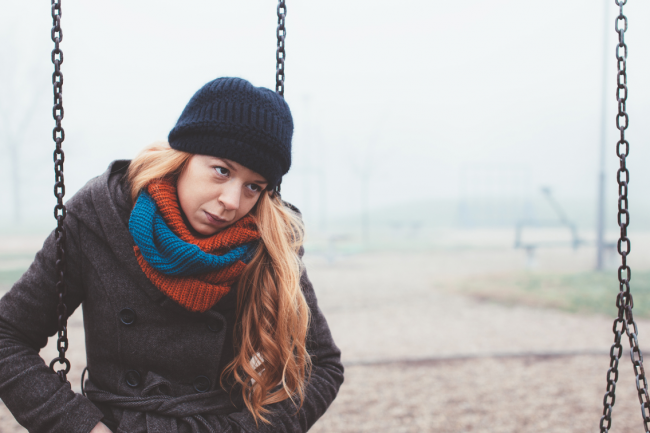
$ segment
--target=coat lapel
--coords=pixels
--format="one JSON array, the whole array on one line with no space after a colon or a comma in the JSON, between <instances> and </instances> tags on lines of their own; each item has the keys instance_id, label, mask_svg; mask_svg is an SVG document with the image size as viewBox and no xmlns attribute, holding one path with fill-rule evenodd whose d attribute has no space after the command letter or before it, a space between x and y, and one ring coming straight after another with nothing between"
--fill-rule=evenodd
<instances>
[{"instance_id":1,"label":"coat lapel","mask_svg":"<svg viewBox=\"0 0 650 433\"><path fill-rule=\"evenodd\" d=\"M119 160L110 164L108 170L99 177L91 189L92 200L94 208L101 225L105 241L128 273L132 276L139 287L155 302L159 303L165 300L166 296L151 283L138 264L133 248L135 243L128 229L128 221L129 207L128 192L122 190L120 180L128 168L129 161Z\"/></svg>"}]
</instances>

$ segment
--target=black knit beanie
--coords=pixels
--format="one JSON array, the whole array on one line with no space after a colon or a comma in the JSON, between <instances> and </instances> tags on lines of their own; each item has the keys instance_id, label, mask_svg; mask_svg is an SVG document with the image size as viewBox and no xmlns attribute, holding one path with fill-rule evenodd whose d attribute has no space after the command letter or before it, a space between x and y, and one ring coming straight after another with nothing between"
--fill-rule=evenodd
<instances>
[{"instance_id":1,"label":"black knit beanie","mask_svg":"<svg viewBox=\"0 0 650 433\"><path fill-rule=\"evenodd\" d=\"M218 78L204 85L191 99L183 111L176 125L170 132L168 140L172 148L191 153L220 157L232 160L262 175L269 183L267 190L273 190L281 181L282 176L288 172L291 164L291 142L293 130L293 123L290 110L283 97L268 89L254 86L249 82L240 78Z\"/></svg>"}]
</instances>

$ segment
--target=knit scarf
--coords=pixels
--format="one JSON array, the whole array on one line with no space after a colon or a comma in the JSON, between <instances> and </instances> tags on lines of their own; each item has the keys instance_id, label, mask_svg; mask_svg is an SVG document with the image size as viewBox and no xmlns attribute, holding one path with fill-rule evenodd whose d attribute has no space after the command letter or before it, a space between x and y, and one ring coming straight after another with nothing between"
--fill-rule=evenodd
<instances>
[{"instance_id":1,"label":"knit scarf","mask_svg":"<svg viewBox=\"0 0 650 433\"><path fill-rule=\"evenodd\" d=\"M135 242L134 251L140 267L151 282L167 296L188 310L203 312L211 308L225 295L240 276L256 250L260 237L254 218L249 214L232 225L208 238L199 238L192 233L183 219L178 201L176 187L171 181L165 179L153 182L139 196L129 219L129 229Z\"/></svg>"}]
</instances>

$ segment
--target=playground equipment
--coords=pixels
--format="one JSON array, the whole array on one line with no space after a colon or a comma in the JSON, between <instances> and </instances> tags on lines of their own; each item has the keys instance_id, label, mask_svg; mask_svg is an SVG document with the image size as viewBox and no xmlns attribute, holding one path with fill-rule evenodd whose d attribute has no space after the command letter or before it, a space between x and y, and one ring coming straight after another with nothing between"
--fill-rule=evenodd
<instances>
[{"instance_id":1,"label":"playground equipment","mask_svg":"<svg viewBox=\"0 0 650 433\"><path fill-rule=\"evenodd\" d=\"M617 70L617 85L616 96L618 104L618 112L616 116L616 126L620 133L620 137L616 145L616 153L620 161L620 165L617 172L618 194L618 214L617 221L620 228L620 235L617 245L617 250L621 257L621 265L618 269L619 291L616 300L618 315L613 324L614 342L610 350L610 362L607 374L607 383L606 392L603 399L603 415L600 421L600 433L607 433L611 426L612 409L615 402L615 392L618 375L619 360L622 353L621 339L624 332L627 336L630 344L630 355L636 380L636 384L644 427L646 433L650 432L650 396L648 392L648 385L643 364L643 356L638 341L638 329L633 317L633 297L630 290L631 270L627 263L627 257L631 250L631 244L626 232L630 221L628 206L628 195L629 172L626 166L626 159L629 153L629 143L626 139L625 132L629 125L629 119L626 110L626 102L628 94L626 64L628 50L625 41L625 33L628 27L628 21L622 10L628 0L614 0L619 9L619 13L615 21L615 29L619 39L616 48Z\"/></svg>"},{"instance_id":2,"label":"playground equipment","mask_svg":"<svg viewBox=\"0 0 650 433\"><path fill-rule=\"evenodd\" d=\"M630 221L628 206L628 195L629 172L626 166L626 159L629 153L629 144L625 137L625 132L629 124L626 103L628 92L627 84L626 63L628 52L624 37L628 27L628 20L622 11L628 0L614 0L620 11L615 21L615 29L619 37L616 54L618 72L616 94L618 105L616 124L621 136L616 145L616 153L620 161L620 167L617 172L617 182L619 187L618 210L618 224L620 228L620 236L616 245L617 250L621 257L621 264L618 269L619 291L616 300L618 315L613 324L614 343L611 347L606 392L603 399L603 415L600 421L600 433L607 433L611 426L612 409L614 405L619 362L623 351L621 341L623 334L627 335L630 345L630 355L636 379L636 384L645 431L650 433L650 396L648 392L648 384L643 365L643 358L637 337L638 329L633 317L633 298L630 290L631 270L627 263L627 257L631 250L631 244L626 232ZM65 303L66 289L65 283L66 263L65 243L66 235L63 223L66 216L66 208L63 202L65 191L63 167L65 156L62 147L65 135L62 125L64 114L62 97L63 77L61 70L64 55L59 45L62 39L61 18L61 0L52 0L51 12L53 20L51 35L55 47L50 56L55 68L52 77L54 99L53 116L56 123L53 133L53 139L55 143L54 158L55 183L54 192L57 202L54 208L54 214L57 224L55 231L57 254L56 264L58 303L57 309L58 321L58 338L57 342L58 356L50 362L50 367L64 383L70 370L70 363L65 355L68 347L67 328L67 308ZM286 35L285 24L286 6L284 0L280 0L277 9L278 18L276 62L276 92L283 97L284 89L284 65L285 55L284 40ZM56 363L63 365L62 369L55 371Z\"/></svg>"}]
</instances>

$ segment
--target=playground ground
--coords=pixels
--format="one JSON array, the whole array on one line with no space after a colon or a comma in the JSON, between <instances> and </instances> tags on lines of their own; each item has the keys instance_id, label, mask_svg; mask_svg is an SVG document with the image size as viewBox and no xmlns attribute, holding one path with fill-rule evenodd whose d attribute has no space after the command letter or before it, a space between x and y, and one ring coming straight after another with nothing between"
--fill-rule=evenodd
<instances>
[{"instance_id":1,"label":"playground ground","mask_svg":"<svg viewBox=\"0 0 650 433\"><path fill-rule=\"evenodd\" d=\"M609 348L612 342L611 317L598 306L578 310L548 301L544 284L532 292L528 286L519 287L511 282L537 275L552 282L563 276L591 272L595 252L589 248L540 250L532 263L523 251L513 250L510 244L490 241L492 234L476 232L474 247L441 248L418 252L368 252L345 256L306 254L305 263L335 338L342 350L347 378L332 406L311 432L518 432L597 432L602 407ZM626 353L622 362L611 433L643 432L631 365ZM73 387L78 388L80 372L84 365L83 330L79 311L70 320ZM638 235L632 269L650 270L650 247L650 240ZM5 408L0 405L0 432L23 432ZM650 348L650 320L638 319L641 348ZM41 352L46 360L54 353L52 343ZM499 287L509 285L506 297Z\"/></svg>"}]
</instances>

